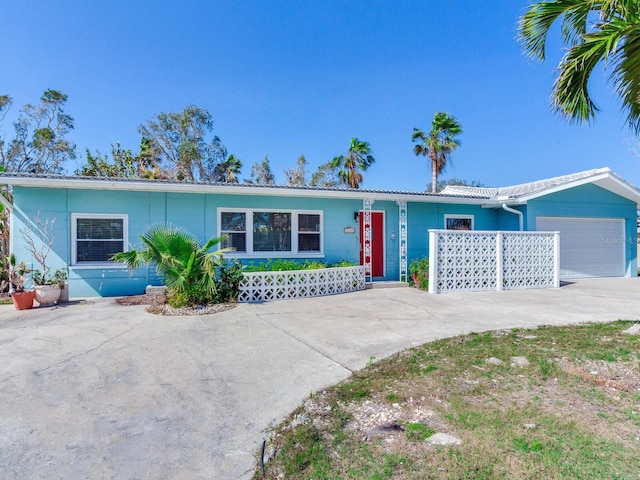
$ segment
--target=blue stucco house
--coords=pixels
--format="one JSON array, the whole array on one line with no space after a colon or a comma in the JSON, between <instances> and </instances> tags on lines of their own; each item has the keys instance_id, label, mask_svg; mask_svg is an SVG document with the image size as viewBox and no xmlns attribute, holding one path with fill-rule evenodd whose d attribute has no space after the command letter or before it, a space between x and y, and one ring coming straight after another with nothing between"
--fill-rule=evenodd
<instances>
[{"instance_id":1,"label":"blue stucco house","mask_svg":"<svg viewBox=\"0 0 640 480\"><path fill-rule=\"evenodd\" d=\"M601 168L505 188L448 187L439 194L413 192L198 183L47 175L0 174L0 184L9 184L13 188L11 248L18 258L32 263L20 232L25 228L33 228L34 217L55 219L55 241L49 258L52 269L69 266L70 293L74 296L111 296L142 293L148 284L158 284L158 278L151 268L137 269L132 276L125 267L107 260L112 254L139 244L139 237L152 224L168 222L186 229L204 240L213 236L227 235L226 245L236 249L230 256L246 262L272 258L319 259L327 262L362 261L363 222L370 233L371 273L373 281L396 281L404 278L409 260L429 255L429 229L560 231L560 266L562 278L617 276L637 276L637 213L640 202L640 190L605 168Z\"/></svg>"}]
</instances>

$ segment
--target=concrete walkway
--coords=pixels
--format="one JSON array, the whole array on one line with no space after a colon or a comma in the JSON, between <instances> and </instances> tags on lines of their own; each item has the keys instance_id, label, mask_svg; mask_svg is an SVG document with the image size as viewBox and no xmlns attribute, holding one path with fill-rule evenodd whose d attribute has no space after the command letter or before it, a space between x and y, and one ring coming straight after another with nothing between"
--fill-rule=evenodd
<instances>
[{"instance_id":1,"label":"concrete walkway","mask_svg":"<svg viewBox=\"0 0 640 480\"><path fill-rule=\"evenodd\" d=\"M640 318L640 279L584 280L558 289L439 295L430 295L412 288L379 289L314 299L243 305L213 316L163 317L147 314L142 307L121 307L109 299L77 301L58 307L17 311L11 306L0 306L0 479L44 478L83 479L87 478L222 479L251 478L255 454L267 434L264 429L276 424L310 393L347 378L352 371L364 367L372 356L381 359L400 350L440 338L497 329Z\"/></svg>"}]
</instances>

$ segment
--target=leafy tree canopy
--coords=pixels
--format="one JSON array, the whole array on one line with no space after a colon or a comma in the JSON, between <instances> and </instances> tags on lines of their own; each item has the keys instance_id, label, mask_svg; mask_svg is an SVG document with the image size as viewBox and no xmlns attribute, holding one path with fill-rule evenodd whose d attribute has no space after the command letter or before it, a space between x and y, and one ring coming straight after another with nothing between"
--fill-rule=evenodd
<instances>
[{"instance_id":1,"label":"leafy tree canopy","mask_svg":"<svg viewBox=\"0 0 640 480\"><path fill-rule=\"evenodd\" d=\"M161 113L139 126L138 132L150 142L149 151L152 160L164 172L164 176L176 180L209 182L214 180L215 165L225 160L221 156L224 150L217 136L208 141L207 136L213 132L213 119L211 114L206 110L194 105L188 105L180 113Z\"/></svg>"},{"instance_id":2,"label":"leafy tree canopy","mask_svg":"<svg viewBox=\"0 0 640 480\"><path fill-rule=\"evenodd\" d=\"M94 156L87 147L86 154L87 163L78 170L76 170L75 175L99 177L110 177L133 178L138 176L137 160L130 150L122 148L119 143L112 147L112 162L107 155L101 156L98 151Z\"/></svg>"},{"instance_id":3,"label":"leafy tree canopy","mask_svg":"<svg viewBox=\"0 0 640 480\"><path fill-rule=\"evenodd\" d=\"M257 162L252 165L251 172L251 181L256 184L263 185L275 185L275 177L272 172L268 156L266 154L264 158L261 162Z\"/></svg>"},{"instance_id":4,"label":"leafy tree canopy","mask_svg":"<svg viewBox=\"0 0 640 480\"><path fill-rule=\"evenodd\" d=\"M285 174L287 185L292 186L306 186L307 182L306 175L307 161L304 155L302 153L298 158L297 162L295 167L288 169L283 169Z\"/></svg>"},{"instance_id":5,"label":"leafy tree canopy","mask_svg":"<svg viewBox=\"0 0 640 480\"><path fill-rule=\"evenodd\" d=\"M74 119L63 110L67 101L67 95L57 90L48 89L44 92L40 99L40 104L26 104L20 111L19 117L13 124L13 137L8 141L5 133L0 133L0 165L8 172L50 174L55 173L61 173L68 161L76 158L75 149L75 144L66 137L74 127ZM0 121L3 120L12 103L11 97L7 95L0 95Z\"/></svg>"},{"instance_id":6,"label":"leafy tree canopy","mask_svg":"<svg viewBox=\"0 0 640 480\"><path fill-rule=\"evenodd\" d=\"M338 174L338 169L333 166L334 164L333 159L320 165L316 171L313 174L310 181L310 186L325 188L335 188L341 186L341 180Z\"/></svg>"}]
</instances>

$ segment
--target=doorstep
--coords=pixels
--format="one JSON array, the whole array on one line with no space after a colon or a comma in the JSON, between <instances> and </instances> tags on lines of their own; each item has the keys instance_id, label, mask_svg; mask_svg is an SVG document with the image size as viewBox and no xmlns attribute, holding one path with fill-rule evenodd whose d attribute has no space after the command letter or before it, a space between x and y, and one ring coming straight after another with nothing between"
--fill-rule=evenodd
<instances>
[{"instance_id":1,"label":"doorstep","mask_svg":"<svg viewBox=\"0 0 640 480\"><path fill-rule=\"evenodd\" d=\"M366 289L375 288L373 289L384 288L400 288L409 287L409 282L393 281L374 281L366 284Z\"/></svg>"}]
</instances>

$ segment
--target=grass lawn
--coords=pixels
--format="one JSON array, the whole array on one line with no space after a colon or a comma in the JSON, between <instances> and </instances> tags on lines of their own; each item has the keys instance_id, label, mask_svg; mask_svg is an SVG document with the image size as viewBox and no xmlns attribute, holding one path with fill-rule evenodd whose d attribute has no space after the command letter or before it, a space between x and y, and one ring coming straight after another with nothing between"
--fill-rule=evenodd
<instances>
[{"instance_id":1,"label":"grass lawn","mask_svg":"<svg viewBox=\"0 0 640 480\"><path fill-rule=\"evenodd\" d=\"M312 395L273 432L266 446L264 478L259 468L254 478L321 479L507 479L578 478L640 479L640 337L621 333L634 322L618 321L614 323L504 331L468 335L426 344L381 361L372 360L369 366L342 383ZM461 439L461 445L435 446L427 442L438 431ZM512 357L526 357L529 366L512 366ZM491 358L502 360L495 364L486 361Z\"/></svg>"}]
</instances>

